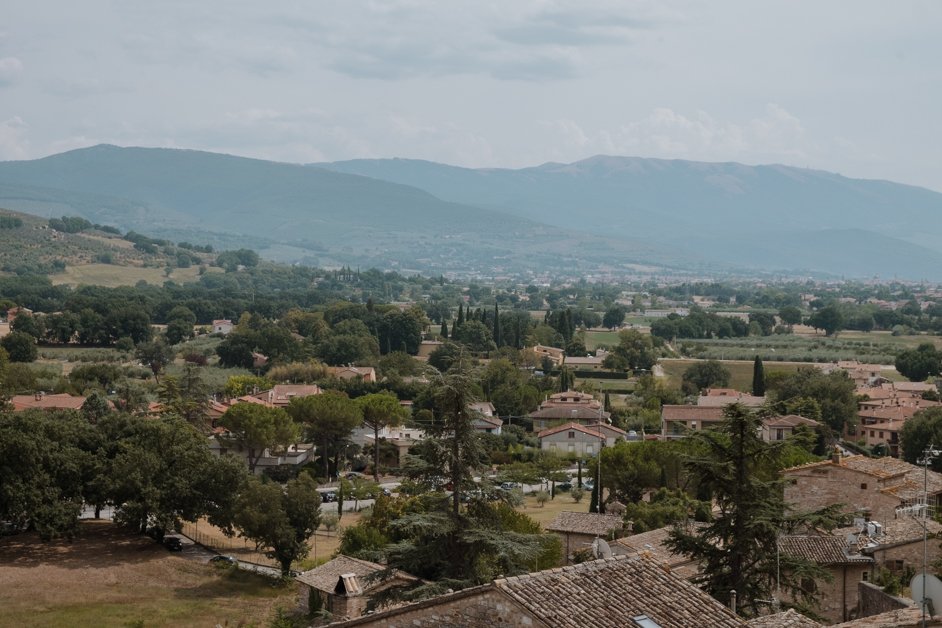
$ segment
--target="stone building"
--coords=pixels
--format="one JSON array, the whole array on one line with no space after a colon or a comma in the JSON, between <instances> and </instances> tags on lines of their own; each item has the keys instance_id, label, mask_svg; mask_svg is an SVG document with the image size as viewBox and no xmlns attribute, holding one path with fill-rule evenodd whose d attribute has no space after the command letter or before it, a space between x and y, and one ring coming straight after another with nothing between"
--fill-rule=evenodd
<instances>
[{"instance_id":1,"label":"stone building","mask_svg":"<svg viewBox=\"0 0 942 628\"><path fill-rule=\"evenodd\" d=\"M593 541L597 538L612 540L620 536L623 532L625 525L621 516L610 514L586 513L565 511L559 513L554 520L544 527L547 531L556 533L561 538L564 562L572 562L575 553L590 551Z\"/></svg>"},{"instance_id":2,"label":"stone building","mask_svg":"<svg viewBox=\"0 0 942 628\"><path fill-rule=\"evenodd\" d=\"M779 541L779 549L782 555L798 557L817 564L830 574L830 581L819 580L802 583L802 587L818 596L818 604L814 609L818 614L832 622L848 621L855 613L858 605L858 583L867 580L873 563L873 559L857 552L857 547L848 547L843 539L827 535L795 535L781 537Z\"/></svg>"},{"instance_id":3,"label":"stone building","mask_svg":"<svg viewBox=\"0 0 942 628\"><path fill-rule=\"evenodd\" d=\"M708 626L712 628L743 628L746 623L703 591L643 558L615 557L498 580L488 584L331 625L340 627L357 626L383 628L494 628L498 626L553 628L619 628L634 627L687 628L691 626Z\"/></svg>"},{"instance_id":4,"label":"stone building","mask_svg":"<svg viewBox=\"0 0 942 628\"><path fill-rule=\"evenodd\" d=\"M299 588L299 605L302 612L306 614L322 609L328 611L335 618L353 618L361 616L366 610L371 596L392 587L418 581L415 577L396 570L390 575L385 575L387 567L383 565L353 558L341 554L317 568L302 573L296 578Z\"/></svg>"},{"instance_id":5,"label":"stone building","mask_svg":"<svg viewBox=\"0 0 942 628\"><path fill-rule=\"evenodd\" d=\"M781 472L786 482L784 493L787 503L802 510L813 510L836 504L843 504L845 513L864 513L876 521L888 521L896 518L896 509L921 501L924 478L922 468L891 457L871 458L860 455L845 456L835 453L831 459L790 468ZM937 507L942 491L942 474L929 471L927 477L929 505Z\"/></svg>"}]
</instances>

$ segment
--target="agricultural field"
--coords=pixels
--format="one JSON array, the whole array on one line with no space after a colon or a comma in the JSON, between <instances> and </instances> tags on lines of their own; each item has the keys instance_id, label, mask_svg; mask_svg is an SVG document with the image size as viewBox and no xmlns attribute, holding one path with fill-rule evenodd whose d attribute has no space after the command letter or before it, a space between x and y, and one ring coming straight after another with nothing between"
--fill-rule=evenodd
<instances>
[{"instance_id":1,"label":"agricultural field","mask_svg":"<svg viewBox=\"0 0 942 628\"><path fill-rule=\"evenodd\" d=\"M174 281L178 283L193 282L199 280L199 268L194 266L187 268L176 268L168 275L164 268L129 266L119 266L108 264L93 263L81 265L70 265L66 267L65 271L49 276L54 285L97 285L107 287L132 286L141 281L156 285L161 285L166 281Z\"/></svg>"},{"instance_id":2,"label":"agricultural field","mask_svg":"<svg viewBox=\"0 0 942 628\"><path fill-rule=\"evenodd\" d=\"M277 608L292 609L296 602L296 588L246 571L218 569L194 559L171 553L147 537L131 533L109 522L83 522L76 541L42 542L32 533L3 538L0 544L0 601L4 625L58 627L91 626L268 625Z\"/></svg>"},{"instance_id":3,"label":"agricultural field","mask_svg":"<svg viewBox=\"0 0 942 628\"><path fill-rule=\"evenodd\" d=\"M730 387L742 391L750 391L752 386L753 367L754 361L739 361L727 360L722 362L723 366L730 371ZM682 382L683 372L699 360L681 359L667 359L659 362L669 385L675 388L679 388ZM797 371L800 367L815 366L810 363L794 363L764 362L764 370L767 375L778 372L792 373Z\"/></svg>"},{"instance_id":4,"label":"agricultural field","mask_svg":"<svg viewBox=\"0 0 942 628\"><path fill-rule=\"evenodd\" d=\"M756 336L720 339L678 339L674 346L685 356L703 359L736 360L751 360L758 354L765 362L831 362L839 360L857 360L861 362L893 365L897 353L908 348L904 343L886 340L894 337L869 334L858 336L848 336L841 333L837 337L790 335ZM929 335L919 338L930 339Z\"/></svg>"},{"instance_id":5,"label":"agricultural field","mask_svg":"<svg viewBox=\"0 0 942 628\"><path fill-rule=\"evenodd\" d=\"M585 333L585 343L587 351L594 352L597 347L602 346L612 347L619 344L618 332L613 331L587 330Z\"/></svg>"}]
</instances>

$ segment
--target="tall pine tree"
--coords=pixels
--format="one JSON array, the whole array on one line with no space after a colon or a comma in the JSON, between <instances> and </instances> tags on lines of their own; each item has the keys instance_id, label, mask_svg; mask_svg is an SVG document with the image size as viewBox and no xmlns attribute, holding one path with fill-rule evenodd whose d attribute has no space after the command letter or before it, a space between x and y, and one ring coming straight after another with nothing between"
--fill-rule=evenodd
<instances>
[{"instance_id":1,"label":"tall pine tree","mask_svg":"<svg viewBox=\"0 0 942 628\"><path fill-rule=\"evenodd\" d=\"M740 612L748 616L756 615L766 608L775 591L777 577L782 590L794 599L807 604L815 603L814 587L803 586L809 581L827 577L827 572L820 566L804 558L777 552L779 536L799 532L807 533L835 527L838 505L814 513L801 513L790 510L784 499L784 481L779 474L786 445L785 440L767 444L760 436L761 417L741 404L731 404L724 410L725 420L719 428L699 431L689 438L699 441L695 451L703 452L684 461L690 477L698 478L701 489L709 491L718 511L713 522L700 528L676 527L670 532L666 545L674 552L688 556L702 566L702 572L692 580L723 604L729 604L731 591L735 591Z\"/></svg>"},{"instance_id":2,"label":"tall pine tree","mask_svg":"<svg viewBox=\"0 0 942 628\"><path fill-rule=\"evenodd\" d=\"M461 327L465 321L465 318L463 308L463 304L459 304L459 309L456 321L454 327L454 331Z\"/></svg>"},{"instance_id":3,"label":"tall pine tree","mask_svg":"<svg viewBox=\"0 0 942 628\"><path fill-rule=\"evenodd\" d=\"M498 348L503 345L500 321L499 309L497 303L495 303L494 313L493 332L493 338L495 343Z\"/></svg>"},{"instance_id":4,"label":"tall pine tree","mask_svg":"<svg viewBox=\"0 0 942 628\"><path fill-rule=\"evenodd\" d=\"M447 323L445 319L443 319L442 322L441 329L440 333L443 339L448 339L448 328Z\"/></svg>"},{"instance_id":5,"label":"tall pine tree","mask_svg":"<svg viewBox=\"0 0 942 628\"><path fill-rule=\"evenodd\" d=\"M765 395L765 382L763 362L757 354L754 361L752 389L752 395L760 397Z\"/></svg>"}]
</instances>

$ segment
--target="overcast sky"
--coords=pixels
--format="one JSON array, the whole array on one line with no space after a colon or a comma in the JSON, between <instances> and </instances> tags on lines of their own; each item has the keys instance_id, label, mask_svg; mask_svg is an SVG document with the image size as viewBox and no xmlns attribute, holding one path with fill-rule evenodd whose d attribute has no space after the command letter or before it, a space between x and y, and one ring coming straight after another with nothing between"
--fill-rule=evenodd
<instances>
[{"instance_id":1,"label":"overcast sky","mask_svg":"<svg viewBox=\"0 0 942 628\"><path fill-rule=\"evenodd\" d=\"M603 0L541 1L517 0L235 1L3 0L0 15L0 159L29 159L97 143L194 148L298 163L366 157L411 157L469 166L521 167L551 161L575 161L598 153L748 163L780 163L824 169L855 177L887 179L942 189L942 1L715 0L698 2Z\"/></svg>"}]
</instances>

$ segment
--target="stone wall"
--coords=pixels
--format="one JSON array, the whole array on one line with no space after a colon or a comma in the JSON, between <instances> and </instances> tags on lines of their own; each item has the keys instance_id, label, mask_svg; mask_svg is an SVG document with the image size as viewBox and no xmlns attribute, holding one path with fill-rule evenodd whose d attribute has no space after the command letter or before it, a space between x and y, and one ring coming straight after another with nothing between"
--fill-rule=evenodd
<instances>
[{"instance_id":1,"label":"stone wall","mask_svg":"<svg viewBox=\"0 0 942 628\"><path fill-rule=\"evenodd\" d=\"M881 492L884 487L880 479L870 475L847 468L833 465L821 465L803 469L799 468L784 473L785 485L785 498L788 504L798 505L804 510L816 509L835 504L843 504L846 511L869 511L871 519L878 521L887 521L896 517L895 509L900 503L897 498Z\"/></svg>"},{"instance_id":2,"label":"stone wall","mask_svg":"<svg viewBox=\"0 0 942 628\"><path fill-rule=\"evenodd\" d=\"M923 562L923 544L921 539L913 542L882 548L878 547L871 552L876 564L876 568L885 567L895 572L899 572L910 566L920 573ZM930 535L928 545L928 563L932 563L942 555L942 549L937 539Z\"/></svg>"},{"instance_id":3,"label":"stone wall","mask_svg":"<svg viewBox=\"0 0 942 628\"><path fill-rule=\"evenodd\" d=\"M456 593L447 599L435 598L435 603L419 603L406 606L392 613L384 613L374 618L368 615L342 625L384 628L484 628L543 626L544 624L490 585Z\"/></svg>"},{"instance_id":4,"label":"stone wall","mask_svg":"<svg viewBox=\"0 0 942 628\"><path fill-rule=\"evenodd\" d=\"M859 602L858 609L858 617L866 617L914 605L912 601L905 598L899 598L885 593L882 588L869 582L858 582L858 589Z\"/></svg>"}]
</instances>

